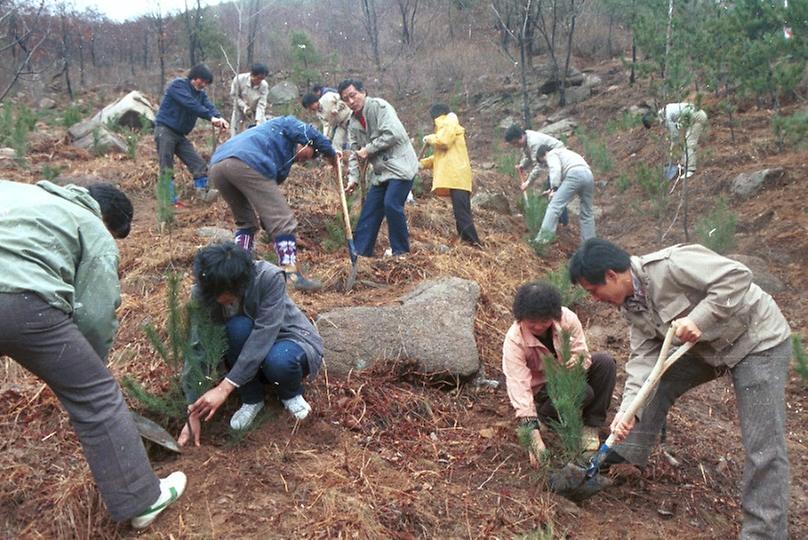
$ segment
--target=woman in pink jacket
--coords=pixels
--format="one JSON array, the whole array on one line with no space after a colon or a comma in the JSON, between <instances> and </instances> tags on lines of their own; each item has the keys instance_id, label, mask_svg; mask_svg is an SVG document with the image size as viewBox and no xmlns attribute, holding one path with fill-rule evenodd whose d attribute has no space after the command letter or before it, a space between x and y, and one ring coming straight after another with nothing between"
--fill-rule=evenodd
<instances>
[{"instance_id":1,"label":"woman in pink jacket","mask_svg":"<svg viewBox=\"0 0 808 540\"><path fill-rule=\"evenodd\" d=\"M507 391L519 424L531 426L532 450L529 454L531 465L538 465L536 457L546 449L541 436L541 422L557 418L557 413L547 393L544 358L553 356L561 363L562 335L565 331L570 336L571 356L568 364L576 362L582 356L587 378L587 385L582 406L584 428L582 446L586 451L597 451L599 444L598 429L605 424L615 382L615 362L612 356L604 352L589 354L581 323L573 311L561 306L561 293L552 285L545 282L532 282L520 286L515 296L512 309L515 321L507 332L503 346L503 371L505 375Z\"/></svg>"}]
</instances>

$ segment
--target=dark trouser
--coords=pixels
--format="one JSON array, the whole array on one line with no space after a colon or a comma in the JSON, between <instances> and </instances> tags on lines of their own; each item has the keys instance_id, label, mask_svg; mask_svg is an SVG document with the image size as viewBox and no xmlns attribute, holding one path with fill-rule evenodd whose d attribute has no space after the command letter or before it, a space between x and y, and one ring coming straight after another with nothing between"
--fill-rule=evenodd
<instances>
[{"instance_id":1,"label":"dark trouser","mask_svg":"<svg viewBox=\"0 0 808 540\"><path fill-rule=\"evenodd\" d=\"M173 169L174 165L174 155L180 158L189 170L193 178L196 179L207 175L207 163L198 153L191 142L184 136L163 125L155 125L155 139L157 150L161 175L167 169Z\"/></svg>"},{"instance_id":2,"label":"dark trouser","mask_svg":"<svg viewBox=\"0 0 808 540\"><path fill-rule=\"evenodd\" d=\"M101 495L113 519L120 521L132 518L144 510L160 496L159 481L152 470L143 445L119 386L106 368L105 364L79 330L69 315L49 305L34 293L0 294L0 355L8 355L28 370L42 379L56 395L67 412L84 451L85 456Z\"/></svg>"},{"instance_id":3,"label":"dark trouser","mask_svg":"<svg viewBox=\"0 0 808 540\"><path fill-rule=\"evenodd\" d=\"M213 165L210 170L210 180L230 207L237 229L257 229L260 219L260 224L274 240L279 235L295 234L297 222L279 186L276 181L261 174L239 159L228 158Z\"/></svg>"},{"instance_id":4,"label":"dark trouser","mask_svg":"<svg viewBox=\"0 0 808 540\"><path fill-rule=\"evenodd\" d=\"M745 455L742 495L743 521L740 538L784 539L788 537L789 467L785 437L785 386L791 354L791 339L765 351L748 355L730 370L734 387ZM719 377L726 370L711 366L695 355L685 355L664 374L654 395L643 410L641 419L623 442L613 449L633 464L644 466L654 446L662 424L676 399L690 389Z\"/></svg>"},{"instance_id":5,"label":"dark trouser","mask_svg":"<svg viewBox=\"0 0 808 540\"><path fill-rule=\"evenodd\" d=\"M400 254L409 252L409 243L408 230L404 206L407 196L412 188L413 180L390 179L369 189L354 232L354 242L358 254L367 257L372 257L378 233L383 219L387 218L389 241L393 254Z\"/></svg>"},{"instance_id":6,"label":"dark trouser","mask_svg":"<svg viewBox=\"0 0 808 540\"><path fill-rule=\"evenodd\" d=\"M587 372L587 385L582 406L582 415L584 425L592 427L600 427L605 424L615 384L616 372L616 367L614 359L609 353L598 352L592 354L592 362ZM558 420L558 414L549 397L546 383L534 396L538 415L543 421L550 420Z\"/></svg>"},{"instance_id":7,"label":"dark trouser","mask_svg":"<svg viewBox=\"0 0 808 540\"><path fill-rule=\"evenodd\" d=\"M238 390L243 404L251 404L263 401L264 395L263 384L268 383L276 387L278 397L283 400L287 400L304 393L302 381L309 373L308 363L305 352L298 344L290 340L277 340L272 346L261 364L259 373L254 379L240 386ZM226 363L231 366L235 363L253 328L253 321L248 317L239 315L231 318L227 321L226 326L229 348L225 356Z\"/></svg>"},{"instance_id":8,"label":"dark trouser","mask_svg":"<svg viewBox=\"0 0 808 540\"><path fill-rule=\"evenodd\" d=\"M456 225L457 231L463 241L467 242L473 245L479 245L480 242L473 220L470 203L470 192L465 190L455 189L451 189L450 193Z\"/></svg>"}]
</instances>

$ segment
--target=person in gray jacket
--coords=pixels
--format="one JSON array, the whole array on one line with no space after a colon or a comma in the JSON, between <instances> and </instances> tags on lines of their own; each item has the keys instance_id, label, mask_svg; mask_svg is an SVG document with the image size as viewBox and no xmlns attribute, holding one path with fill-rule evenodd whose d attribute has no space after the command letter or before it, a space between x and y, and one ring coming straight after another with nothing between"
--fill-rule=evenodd
<instances>
[{"instance_id":1,"label":"person in gray jacket","mask_svg":"<svg viewBox=\"0 0 808 540\"><path fill-rule=\"evenodd\" d=\"M72 185L61 187L45 180L33 185L0 180L0 356L6 355L43 380L57 396L69 415L100 493L113 519L117 521L130 520L134 528L145 528L185 490L186 476L176 471L160 481L153 472L131 414L124 400L120 387L107 369L107 357L117 326L115 311L121 301L118 274L119 255L114 238L125 238L129 233L134 209L127 196L110 184L98 183L85 188Z\"/></svg>"},{"instance_id":2,"label":"person in gray jacket","mask_svg":"<svg viewBox=\"0 0 808 540\"><path fill-rule=\"evenodd\" d=\"M353 112L348 129L349 145L352 151L349 161L349 180L346 190L350 194L359 183L359 162L368 162L371 187L368 192L354 232L355 247L359 255L370 257L373 253L378 233L383 219L387 219L391 255L404 255L410 251L408 229L404 206L419 168L419 161L408 136L392 105L383 99L368 97L362 82L354 79L346 79L339 84L338 90L341 98Z\"/></svg>"},{"instance_id":3,"label":"person in gray jacket","mask_svg":"<svg viewBox=\"0 0 808 540\"><path fill-rule=\"evenodd\" d=\"M580 203L580 229L582 242L596 236L594 213L594 179L590 168L582 156L566 148L554 149L547 145L541 145L536 152L536 158L545 162L548 168L550 188L545 192L550 199L540 230L535 241L541 243L548 243L554 238L560 216L574 196L578 196Z\"/></svg>"},{"instance_id":4,"label":"person in gray jacket","mask_svg":"<svg viewBox=\"0 0 808 540\"><path fill-rule=\"evenodd\" d=\"M210 420L232 391L237 388L243 404L229 421L232 429L243 430L250 426L264 405L264 384L273 385L284 407L298 420L306 419L312 408L304 398L303 378L315 378L322 364L323 348L322 339L314 326L287 294L285 274L282 269L264 260L254 261L250 252L233 243L217 243L200 249L194 260L195 285L191 296L211 314L212 321L225 326L229 346L224 360L229 372L220 383L200 396L184 377L183 386L189 402L189 420L177 440L182 446L192 439L195 446L200 444L200 419ZM194 362L196 358L186 358L186 362Z\"/></svg>"},{"instance_id":5,"label":"person in gray jacket","mask_svg":"<svg viewBox=\"0 0 808 540\"><path fill-rule=\"evenodd\" d=\"M740 538L761 538L784 539L788 537L789 468L785 435L785 387L792 348L789 325L772 297L752 282L752 272L739 262L723 257L700 245L677 245L640 257L632 256L607 240L593 239L583 244L572 257L569 266L571 281L579 284L597 300L618 306L630 327L630 355L625 367L626 379L622 403L610 426L619 444L604 458L607 465L626 461L639 466L646 465L668 412L678 397L690 389L729 373L734 387L745 457L742 500L743 520ZM656 362L667 330L672 325L679 340L697 344L665 372L652 398L634 418L624 418L623 412L629 407Z\"/></svg>"},{"instance_id":6,"label":"person in gray jacket","mask_svg":"<svg viewBox=\"0 0 808 540\"><path fill-rule=\"evenodd\" d=\"M708 118L706 112L700 109L692 103L686 102L668 104L657 112L656 117L658 123L665 126L669 132L670 144L670 153L672 157L674 149L680 142L680 129L685 128L685 134L681 161L679 165L680 171L685 173L686 178L692 177L697 168L697 150L699 138L708 124ZM654 122L654 115L650 111L642 116L642 123L646 129L650 129Z\"/></svg>"}]
</instances>

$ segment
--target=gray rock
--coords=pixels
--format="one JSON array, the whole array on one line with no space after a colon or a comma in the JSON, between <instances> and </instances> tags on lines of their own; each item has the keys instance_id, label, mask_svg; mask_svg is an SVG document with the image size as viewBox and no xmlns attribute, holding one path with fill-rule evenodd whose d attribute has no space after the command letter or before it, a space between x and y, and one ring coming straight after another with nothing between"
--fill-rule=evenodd
<instances>
[{"instance_id":1,"label":"gray rock","mask_svg":"<svg viewBox=\"0 0 808 540\"><path fill-rule=\"evenodd\" d=\"M224 228L212 226L203 226L198 229L197 234L204 238L211 238L212 242L229 241L233 241L233 232Z\"/></svg>"},{"instance_id":2,"label":"gray rock","mask_svg":"<svg viewBox=\"0 0 808 540\"><path fill-rule=\"evenodd\" d=\"M565 91L566 104L569 105L582 102L591 97L592 90L590 86L582 85L582 86L566 88Z\"/></svg>"},{"instance_id":3,"label":"gray rock","mask_svg":"<svg viewBox=\"0 0 808 540\"><path fill-rule=\"evenodd\" d=\"M269 91L269 101L273 104L282 104L292 102L298 98L299 94L297 86L290 81L286 80L278 83L271 87Z\"/></svg>"},{"instance_id":4,"label":"gray rock","mask_svg":"<svg viewBox=\"0 0 808 540\"><path fill-rule=\"evenodd\" d=\"M480 360L474 336L474 319L480 288L477 283L453 277L425 282L392 304L378 307L354 307L340 308L320 314L316 322L324 341L326 362L331 373L345 375L352 370L369 368L376 363L406 358L415 360L422 371L429 374L443 374L465 378L473 375L480 369Z\"/></svg>"},{"instance_id":5,"label":"gray rock","mask_svg":"<svg viewBox=\"0 0 808 540\"><path fill-rule=\"evenodd\" d=\"M474 207L489 210L504 215L510 215L511 213L510 204L507 197L502 193L488 193L485 192L476 194L472 197L471 204Z\"/></svg>"},{"instance_id":6,"label":"gray rock","mask_svg":"<svg viewBox=\"0 0 808 540\"><path fill-rule=\"evenodd\" d=\"M746 172L740 174L733 179L730 188L731 193L736 196L743 198L748 198L755 194L762 188L765 183L770 183L782 179L786 173L782 167L775 167L777 168L765 169L753 172Z\"/></svg>"},{"instance_id":7,"label":"gray rock","mask_svg":"<svg viewBox=\"0 0 808 540\"><path fill-rule=\"evenodd\" d=\"M568 109L563 108L554 112L547 117L546 121L549 125L560 121L569 117L570 113Z\"/></svg>"},{"instance_id":8,"label":"gray rock","mask_svg":"<svg viewBox=\"0 0 808 540\"><path fill-rule=\"evenodd\" d=\"M44 97L39 101L38 106L39 109L50 109L55 108L56 104L55 100L52 99L47 97Z\"/></svg>"},{"instance_id":9,"label":"gray rock","mask_svg":"<svg viewBox=\"0 0 808 540\"><path fill-rule=\"evenodd\" d=\"M73 141L72 146L84 149L99 155L105 155L111 153L127 153L127 146L126 142L103 125L96 125L91 131L82 137Z\"/></svg>"},{"instance_id":10,"label":"gray rock","mask_svg":"<svg viewBox=\"0 0 808 540\"><path fill-rule=\"evenodd\" d=\"M577 126L577 121L571 118L566 118L542 128L541 131L546 134L558 138L569 136L574 131Z\"/></svg>"},{"instance_id":11,"label":"gray rock","mask_svg":"<svg viewBox=\"0 0 808 540\"><path fill-rule=\"evenodd\" d=\"M85 120L72 125L68 130L68 134L73 141L83 138L92 133L95 128L101 126L100 122L93 120Z\"/></svg>"},{"instance_id":12,"label":"gray rock","mask_svg":"<svg viewBox=\"0 0 808 540\"><path fill-rule=\"evenodd\" d=\"M7 147L2 147L4 148L0 148L0 159L14 159L16 156L16 152L13 148Z\"/></svg>"},{"instance_id":13,"label":"gray rock","mask_svg":"<svg viewBox=\"0 0 808 540\"><path fill-rule=\"evenodd\" d=\"M559 86L552 76L552 66L549 64L536 68L536 76L539 81L539 92L543 94L549 94L557 91ZM579 70L572 66L569 67L565 88L583 85L584 80L584 76Z\"/></svg>"},{"instance_id":14,"label":"gray rock","mask_svg":"<svg viewBox=\"0 0 808 540\"><path fill-rule=\"evenodd\" d=\"M785 290L785 285L783 281L769 271L769 266L766 260L759 257L741 254L728 254L728 258L735 260L748 267L753 272L753 282L770 294L775 294Z\"/></svg>"},{"instance_id":15,"label":"gray rock","mask_svg":"<svg viewBox=\"0 0 808 540\"><path fill-rule=\"evenodd\" d=\"M584 73L583 76L584 78L583 85L592 88L598 87L602 85L602 79L598 75L590 73Z\"/></svg>"},{"instance_id":16,"label":"gray rock","mask_svg":"<svg viewBox=\"0 0 808 540\"><path fill-rule=\"evenodd\" d=\"M111 121L120 125L140 130L142 128L141 117L145 117L153 126L155 120L154 107L151 103L144 95L137 91L132 91L120 99L105 107L92 118L92 121L105 124Z\"/></svg>"}]
</instances>

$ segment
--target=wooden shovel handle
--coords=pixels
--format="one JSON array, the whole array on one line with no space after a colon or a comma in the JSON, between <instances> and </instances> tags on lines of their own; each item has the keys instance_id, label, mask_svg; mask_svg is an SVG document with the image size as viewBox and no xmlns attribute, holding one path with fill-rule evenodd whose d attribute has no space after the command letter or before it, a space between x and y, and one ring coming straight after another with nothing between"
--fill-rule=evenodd
<instances>
[{"instance_id":1,"label":"wooden shovel handle","mask_svg":"<svg viewBox=\"0 0 808 540\"><path fill-rule=\"evenodd\" d=\"M342 160L337 157L337 165L338 187L342 207L345 230L347 240L352 240L353 238L349 212L342 177Z\"/></svg>"}]
</instances>

